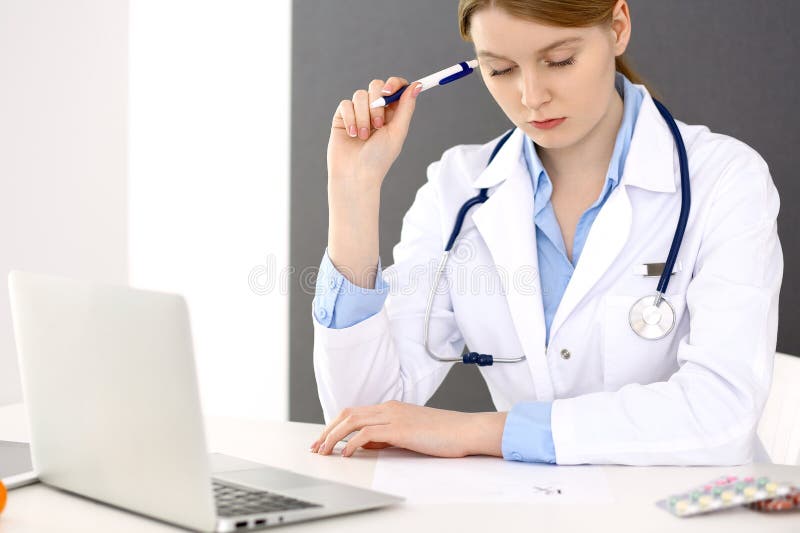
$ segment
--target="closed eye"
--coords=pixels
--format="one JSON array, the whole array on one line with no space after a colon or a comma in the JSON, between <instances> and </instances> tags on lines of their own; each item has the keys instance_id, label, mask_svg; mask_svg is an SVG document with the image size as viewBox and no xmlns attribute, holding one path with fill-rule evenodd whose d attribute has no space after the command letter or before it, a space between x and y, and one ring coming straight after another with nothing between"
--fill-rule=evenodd
<instances>
[{"instance_id":1,"label":"closed eye","mask_svg":"<svg viewBox=\"0 0 800 533\"><path fill-rule=\"evenodd\" d=\"M495 77L493 76L498 76L506 74L512 71L514 67L510 67L502 70L496 70L492 69L490 73L490 76Z\"/></svg>"},{"instance_id":2,"label":"closed eye","mask_svg":"<svg viewBox=\"0 0 800 533\"><path fill-rule=\"evenodd\" d=\"M563 61L557 62L548 62L548 66L557 68L566 66L571 65L575 63L575 56L573 56Z\"/></svg>"},{"instance_id":3,"label":"closed eye","mask_svg":"<svg viewBox=\"0 0 800 533\"><path fill-rule=\"evenodd\" d=\"M557 62L547 62L548 67L559 68L564 67L575 64L575 55L563 61ZM510 67L505 69L499 70L492 69L490 72L491 77L497 76L501 76L509 73L514 70L515 67Z\"/></svg>"}]
</instances>

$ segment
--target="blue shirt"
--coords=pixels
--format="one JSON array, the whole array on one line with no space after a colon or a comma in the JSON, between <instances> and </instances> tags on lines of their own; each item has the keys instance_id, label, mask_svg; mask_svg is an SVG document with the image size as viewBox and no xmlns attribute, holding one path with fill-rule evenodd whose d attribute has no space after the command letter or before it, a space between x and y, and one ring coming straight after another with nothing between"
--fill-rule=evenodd
<instances>
[{"instance_id":1,"label":"blue shirt","mask_svg":"<svg viewBox=\"0 0 800 533\"><path fill-rule=\"evenodd\" d=\"M602 190L597 199L581 216L576 228L573 243L572 261L567 257L566 248L550 199L553 190L552 183L536 151L532 140L527 136L522 144L527 167L532 180L534 196L534 220L536 229L537 249L547 340L548 344L552 320L578 262L591 226L611 192L620 182L643 95L623 74L616 72L615 88L623 99L623 116ZM352 284L338 272L325 251L317 279L315 299L313 304L315 317L320 324L335 329L350 327L376 314L382 307L389 288L383 279L379 262L375 289L365 289ZM556 463L550 421L552 402L526 402L514 405L507 416L502 439L502 451L504 459Z\"/></svg>"}]
</instances>

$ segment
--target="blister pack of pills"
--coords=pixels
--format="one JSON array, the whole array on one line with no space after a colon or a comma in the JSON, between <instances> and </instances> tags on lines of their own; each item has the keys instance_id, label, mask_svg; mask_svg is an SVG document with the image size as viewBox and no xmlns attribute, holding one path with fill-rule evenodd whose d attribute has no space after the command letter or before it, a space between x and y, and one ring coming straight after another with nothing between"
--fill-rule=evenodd
<instances>
[{"instance_id":1,"label":"blister pack of pills","mask_svg":"<svg viewBox=\"0 0 800 533\"><path fill-rule=\"evenodd\" d=\"M764 500L749 504L748 507L753 510L770 513L773 512L794 511L800 513L800 487L796 486L787 494L773 498Z\"/></svg>"},{"instance_id":2,"label":"blister pack of pills","mask_svg":"<svg viewBox=\"0 0 800 533\"><path fill-rule=\"evenodd\" d=\"M793 504L794 500L793 495L800 492L792 483L773 481L766 477L756 478L752 477L722 476L690 490L684 493L673 495L656 503L656 505L676 516L686 517L718 511L739 506L747 505L754 509L760 510L759 505L768 510L779 510L769 508L769 501L789 499ZM780 510L788 510L788 505L782 504Z\"/></svg>"}]
</instances>

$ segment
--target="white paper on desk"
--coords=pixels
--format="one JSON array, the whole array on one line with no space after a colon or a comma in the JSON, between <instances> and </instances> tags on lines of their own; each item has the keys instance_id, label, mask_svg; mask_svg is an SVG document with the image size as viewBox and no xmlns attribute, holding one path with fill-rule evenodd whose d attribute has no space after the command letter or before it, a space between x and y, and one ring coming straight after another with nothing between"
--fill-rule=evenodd
<instances>
[{"instance_id":1,"label":"white paper on desk","mask_svg":"<svg viewBox=\"0 0 800 533\"><path fill-rule=\"evenodd\" d=\"M379 451L373 482L373 489L405 497L407 503L422 504L477 503L495 503L516 502L546 504L605 504L614 502L605 473L596 466L560 466L549 464L519 462L484 456L476 456L454 459L430 457L399 448L392 448Z\"/></svg>"}]
</instances>

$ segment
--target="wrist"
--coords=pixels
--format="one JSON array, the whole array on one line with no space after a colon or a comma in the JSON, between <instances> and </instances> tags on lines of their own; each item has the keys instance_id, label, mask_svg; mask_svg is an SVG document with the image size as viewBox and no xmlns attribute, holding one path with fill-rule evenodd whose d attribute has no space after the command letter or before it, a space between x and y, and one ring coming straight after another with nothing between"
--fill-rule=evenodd
<instances>
[{"instance_id":1,"label":"wrist","mask_svg":"<svg viewBox=\"0 0 800 533\"><path fill-rule=\"evenodd\" d=\"M507 412L483 412L481 413L468 413L468 437L467 441L468 451L468 455L485 455L499 457L503 457L502 452L502 440L507 414Z\"/></svg>"},{"instance_id":2,"label":"wrist","mask_svg":"<svg viewBox=\"0 0 800 533\"><path fill-rule=\"evenodd\" d=\"M356 175L345 177L340 176L338 177L329 175L328 180L328 190L329 198L338 197L346 198L351 201L354 199L358 200L364 198L369 199L380 198L381 189L383 180L383 176L374 176Z\"/></svg>"}]
</instances>

